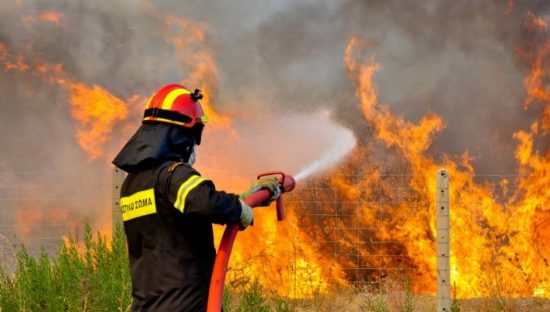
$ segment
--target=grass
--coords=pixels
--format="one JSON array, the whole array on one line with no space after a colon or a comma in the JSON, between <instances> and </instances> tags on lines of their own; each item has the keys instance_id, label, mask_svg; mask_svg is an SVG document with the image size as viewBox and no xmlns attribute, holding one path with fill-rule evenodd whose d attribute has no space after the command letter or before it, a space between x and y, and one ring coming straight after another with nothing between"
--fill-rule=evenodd
<instances>
[{"instance_id":1,"label":"grass","mask_svg":"<svg viewBox=\"0 0 550 312\"><path fill-rule=\"evenodd\" d=\"M70 238L62 245L58 254L52 258L44 249L35 257L31 256L23 245L16 255L17 264L15 270L11 272L0 264L0 312L9 311L110 311L129 311L131 303L131 285L125 236L121 227L117 228L110 243L99 233L94 235L89 225L85 224L82 243L78 243L76 238ZM241 283L239 290L225 291L223 300L225 312L296 312L291 303L281 298L273 297L268 298L265 289L256 281Z\"/></svg>"},{"instance_id":2,"label":"grass","mask_svg":"<svg viewBox=\"0 0 550 312\"><path fill-rule=\"evenodd\" d=\"M123 230L119 227L115 232L110 243L99 233L94 235L89 225L85 225L82 242L78 243L76 238L68 239L62 246L58 254L54 256L49 255L43 250L35 257L31 256L24 247L17 252L17 266L11 271L0 264L0 312L30 311L129 311L131 300L131 289L126 244ZM333 289L329 294L317 294L312 299L292 300L276 296L271 289L267 289L256 281L245 280L240 283L233 283L237 288L225 288L223 302L224 312L291 312L314 311L330 312L335 311L386 312L436 311L436 301L434 296L412 294L409 281L398 287L385 285L372 289L345 288ZM550 300L534 298L479 298L466 300L453 300L452 312L469 311L535 312L550 311Z\"/></svg>"},{"instance_id":3,"label":"grass","mask_svg":"<svg viewBox=\"0 0 550 312\"><path fill-rule=\"evenodd\" d=\"M61 248L58 255L52 258L43 249L36 258L29 255L26 249L22 247L17 254L17 266L14 273L10 274L6 269L0 266L0 311L127 311L131 301L128 259L125 240L123 231L119 228L113 238L112 242L108 244L104 236L97 234L94 238L90 226L85 224L84 236L82 245L78 244L74 238L69 239Z\"/></svg>"}]
</instances>

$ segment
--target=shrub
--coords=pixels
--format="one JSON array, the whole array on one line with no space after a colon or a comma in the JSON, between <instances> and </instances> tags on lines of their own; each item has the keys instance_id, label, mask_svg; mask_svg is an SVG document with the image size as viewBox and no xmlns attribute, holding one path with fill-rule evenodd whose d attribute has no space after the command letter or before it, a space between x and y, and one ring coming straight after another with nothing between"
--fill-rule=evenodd
<instances>
[{"instance_id":1,"label":"shrub","mask_svg":"<svg viewBox=\"0 0 550 312\"><path fill-rule=\"evenodd\" d=\"M410 280L407 278L405 285L405 297L403 303L401 307L401 312L412 312L414 311L413 302L413 296L410 283Z\"/></svg>"},{"instance_id":2,"label":"shrub","mask_svg":"<svg viewBox=\"0 0 550 312\"><path fill-rule=\"evenodd\" d=\"M126 311L131 303L130 282L128 260L124 232L120 226L116 229L110 247L104 236L98 233L94 236L87 222L84 231L84 242L82 249L73 237L62 245L57 257L50 257L43 248L37 258L31 257L23 245L17 255L17 265L15 273L10 276L0 264L0 311Z\"/></svg>"},{"instance_id":3,"label":"shrub","mask_svg":"<svg viewBox=\"0 0 550 312\"><path fill-rule=\"evenodd\" d=\"M454 297L451 303L451 312L461 312L461 307L459 301L455 298Z\"/></svg>"},{"instance_id":4,"label":"shrub","mask_svg":"<svg viewBox=\"0 0 550 312\"><path fill-rule=\"evenodd\" d=\"M249 286L245 288L241 295L240 301L236 309L236 312L270 312L271 310L270 306L267 304L266 299L263 294L263 288L257 281L253 281Z\"/></svg>"},{"instance_id":5,"label":"shrub","mask_svg":"<svg viewBox=\"0 0 550 312\"><path fill-rule=\"evenodd\" d=\"M390 311L388 306L387 306L385 297L383 293L382 292L378 292L374 298L367 298L366 302L365 303L369 311L374 312L388 312Z\"/></svg>"}]
</instances>

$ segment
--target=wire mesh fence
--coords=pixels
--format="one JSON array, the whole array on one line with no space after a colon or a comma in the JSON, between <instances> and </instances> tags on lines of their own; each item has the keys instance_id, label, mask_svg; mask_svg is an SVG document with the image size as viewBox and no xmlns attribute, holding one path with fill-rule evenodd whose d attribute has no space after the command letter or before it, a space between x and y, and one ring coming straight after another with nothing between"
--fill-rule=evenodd
<instances>
[{"instance_id":1,"label":"wire mesh fence","mask_svg":"<svg viewBox=\"0 0 550 312\"><path fill-rule=\"evenodd\" d=\"M456 297L516 297L547 296L550 289L550 250L545 238L548 228L545 224L549 220L545 211L549 211L550 203L543 200L544 196L540 193L526 195L535 176L507 174L493 174L489 175L476 175L472 181L480 188L451 202L451 242L452 266L458 269L451 276L453 283L453 289Z\"/></svg>"},{"instance_id":2,"label":"wire mesh fence","mask_svg":"<svg viewBox=\"0 0 550 312\"><path fill-rule=\"evenodd\" d=\"M375 176L340 176L346 184L336 183L328 176L315 177L299 182L293 192L284 195L285 209L288 213L295 214L298 226L306 235L300 243L311 246L323 257L332 260L345 275L345 280L351 285L359 287L378 287L383 283L385 287L393 287L404 289L406 282L419 273L413 259L407 254L405 241L398 235L392 235L389 231L400 231L399 227L391 224L400 220L414 217L420 210L425 214L429 213L430 205L428 201L422 200L417 191L410 186L411 175L406 174L386 174ZM251 181L251 175L208 174L212 179L222 181L225 188L234 191L243 190ZM369 192L364 192L360 189L368 179ZM431 247L431 256L435 257L435 242ZM434 196L434 189L428 196ZM429 231L428 223L425 231Z\"/></svg>"},{"instance_id":3,"label":"wire mesh fence","mask_svg":"<svg viewBox=\"0 0 550 312\"><path fill-rule=\"evenodd\" d=\"M300 243L311 245L323 257L331 258L340 268L350 284L361 287L389 281L401 285L426 273L408 247L411 243L403 232L411 230L403 227L404 220L413 219L418 221L416 231L432 232L433 200L436 192L428 187L422 192L411 186L411 176L406 174L382 174L375 177L357 175L343 177L346 183L335 183L330 177L318 177L300 181L295 191L285 195L286 211L295 215L302 233ZM36 253L42 247L51 252L57 251L64 236L81 228L85 216L90 219L95 227L111 221L111 178L109 173L83 177L77 173L40 172L10 173L0 173L0 202L4 208L0 212L0 260L4 266L13 266L17 247L23 243L32 252ZM498 206L502 216L514 216L514 211L508 211L510 189L516 187L522 177L515 175L475 176L475 182L489 191L490 205ZM547 282L549 272L547 255L539 255L541 261L537 261L537 272L527 272L520 258L516 259L504 248L494 248L493 265L507 265L509 272L516 272L517 276ZM251 174L207 174L220 188L233 192L242 191L251 182ZM466 227L451 227L451 252L456 258L465 259L471 257L472 249L470 245L455 241L460 237L466 237L458 231L471 231ZM483 235L491 238L491 242L503 246L513 241L519 243L530 242L532 233L508 231L500 237L490 235L490 227ZM472 201L465 207L456 207L451 203L451 210L458 209L480 228L485 228L476 212L486 203ZM435 236L426 246L426 253L435 259ZM520 225L521 219L508 219L508 229ZM474 275L480 273L480 268L472 266L470 271L461 273ZM362 189L368 179L368 191ZM426 270L435 270L435 264Z\"/></svg>"},{"instance_id":4,"label":"wire mesh fence","mask_svg":"<svg viewBox=\"0 0 550 312\"><path fill-rule=\"evenodd\" d=\"M332 184L329 178L315 178L304 181L297 191L288 195L287 202L303 222L303 226L309 234L311 241L315 243L323 255L335 259L345 273L345 277L351 284L361 287L389 281L393 283L404 284L409 278L415 274L415 268L405 252L403 241L385 236L380 235L381 228L377 225L392 214L392 210L405 209L412 211L418 209L419 202L412 197L413 190L408 186L410 175L389 174L378 178L385 181L370 189L368 196L360 196L352 199L346 194L347 188ZM350 183L348 187L360 186L364 176L349 176L345 178ZM391 192L387 192L388 182L391 186Z\"/></svg>"},{"instance_id":5,"label":"wire mesh fence","mask_svg":"<svg viewBox=\"0 0 550 312\"><path fill-rule=\"evenodd\" d=\"M61 246L64 237L80 232L84 221L88 219L92 225L97 227L102 220L109 203L110 179L101 173L90 175L77 172L0 172L0 204L2 208L0 212L0 260L4 267L10 269L14 268L16 252L23 246L34 256L42 249L50 253L55 253Z\"/></svg>"}]
</instances>

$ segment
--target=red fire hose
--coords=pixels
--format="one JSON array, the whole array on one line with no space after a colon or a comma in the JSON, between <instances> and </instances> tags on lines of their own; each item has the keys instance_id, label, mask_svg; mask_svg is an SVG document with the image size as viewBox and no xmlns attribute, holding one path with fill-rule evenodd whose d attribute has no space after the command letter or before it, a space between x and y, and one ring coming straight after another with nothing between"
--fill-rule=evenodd
<instances>
[{"instance_id":1,"label":"red fire hose","mask_svg":"<svg viewBox=\"0 0 550 312\"><path fill-rule=\"evenodd\" d=\"M223 291L229 258L234 242L240 226L239 224L230 224L227 225L222 238L215 261L209 292L207 310L207 312L220 312L222 308ZM258 175L257 179L269 175L279 175L279 185L280 193L291 192L295 186L295 181L293 177L278 171L272 171ZM252 207L258 206L268 201L273 195L268 189L260 189L249 196L243 201L248 205ZM276 200L277 218L278 222L284 219L283 203L281 194Z\"/></svg>"}]
</instances>

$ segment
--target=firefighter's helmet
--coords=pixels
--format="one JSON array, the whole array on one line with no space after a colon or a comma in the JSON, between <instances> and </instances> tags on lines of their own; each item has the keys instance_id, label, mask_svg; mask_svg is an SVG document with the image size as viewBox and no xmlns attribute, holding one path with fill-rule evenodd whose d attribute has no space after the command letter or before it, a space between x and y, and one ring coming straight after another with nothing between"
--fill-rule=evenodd
<instances>
[{"instance_id":1,"label":"firefighter's helmet","mask_svg":"<svg viewBox=\"0 0 550 312\"><path fill-rule=\"evenodd\" d=\"M183 86L178 84L170 84L162 87L151 97L147 103L144 114L143 123L165 123L180 126L187 128L192 128L197 125L202 126L208 121L203 111L199 101L203 96L198 88L193 93Z\"/></svg>"}]
</instances>

